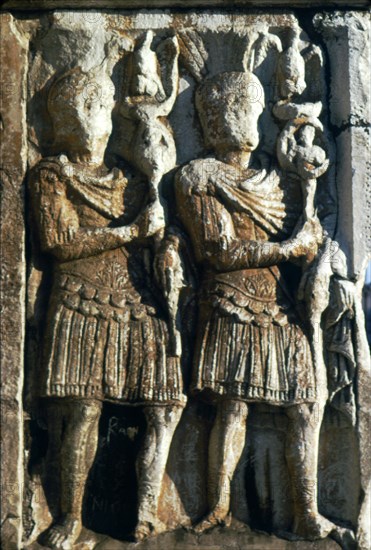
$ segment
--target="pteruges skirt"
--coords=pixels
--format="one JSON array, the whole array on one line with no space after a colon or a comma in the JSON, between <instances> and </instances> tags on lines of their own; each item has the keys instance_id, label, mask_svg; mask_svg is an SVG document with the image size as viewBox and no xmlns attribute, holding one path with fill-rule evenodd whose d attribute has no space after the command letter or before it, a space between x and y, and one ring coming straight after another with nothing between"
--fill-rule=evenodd
<instances>
[{"instance_id":1,"label":"pteruges skirt","mask_svg":"<svg viewBox=\"0 0 371 550\"><path fill-rule=\"evenodd\" d=\"M83 300L77 295L66 292L54 296L49 312L46 339L44 350L44 372L46 376L42 382L41 397L73 397L103 399L138 404L150 402L159 403L185 402L179 357L168 356L168 329L165 321L154 315L153 308L140 304L129 305L119 308L113 307L109 304L99 304L91 300Z\"/></svg>"},{"instance_id":2,"label":"pteruges skirt","mask_svg":"<svg viewBox=\"0 0 371 550\"><path fill-rule=\"evenodd\" d=\"M244 322L232 316L224 315L217 309L205 305L201 310L201 317L198 332L198 341L196 349L192 389L194 393L204 392L208 397L215 398L219 397L232 398L255 402L264 402L279 405L288 405L316 401L316 381L309 340L298 323L291 322L276 324L273 319L266 319L266 323Z\"/></svg>"}]
</instances>

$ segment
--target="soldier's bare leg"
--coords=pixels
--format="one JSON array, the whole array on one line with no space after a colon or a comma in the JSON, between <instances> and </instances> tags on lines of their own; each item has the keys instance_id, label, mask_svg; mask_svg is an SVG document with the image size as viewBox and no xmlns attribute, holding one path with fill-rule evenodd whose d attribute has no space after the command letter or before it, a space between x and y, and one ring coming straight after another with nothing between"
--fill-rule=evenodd
<instances>
[{"instance_id":1,"label":"soldier's bare leg","mask_svg":"<svg viewBox=\"0 0 371 550\"><path fill-rule=\"evenodd\" d=\"M225 523L230 507L230 500L231 482L244 448L246 435L246 424L248 413L248 405L242 401L234 400L225 400L218 403L216 418L210 435L208 463L208 497L210 513L193 528L195 532L200 533L216 525Z\"/></svg>"},{"instance_id":2,"label":"soldier's bare leg","mask_svg":"<svg viewBox=\"0 0 371 550\"><path fill-rule=\"evenodd\" d=\"M45 494L47 499L49 510L53 518L57 518L61 514L60 505L60 457L62 441L63 417L63 407L60 400L55 400L55 402L48 400L49 402L45 405L46 421L48 428L48 443L43 480L45 484Z\"/></svg>"},{"instance_id":3,"label":"soldier's bare leg","mask_svg":"<svg viewBox=\"0 0 371 550\"><path fill-rule=\"evenodd\" d=\"M98 439L98 429L101 407L101 403L96 401L71 400L59 407L64 427L61 434L60 467L60 515L40 537L42 544L51 548L60 549L67 549L71 548L81 532L82 522L82 505L86 481L95 456ZM48 426L49 432L53 431L54 427L53 422ZM48 415L50 420L55 417L55 413ZM56 407L55 403L51 403L50 407Z\"/></svg>"},{"instance_id":4,"label":"soldier's bare leg","mask_svg":"<svg viewBox=\"0 0 371 550\"><path fill-rule=\"evenodd\" d=\"M289 407L286 411L289 421L286 439L286 457L291 479L294 503L294 518L293 533L305 539L312 540L326 537L336 526L320 514L318 510L317 499L317 475L319 440L319 436L323 414L323 409L316 404L312 405L303 404Z\"/></svg>"},{"instance_id":5,"label":"soldier's bare leg","mask_svg":"<svg viewBox=\"0 0 371 550\"><path fill-rule=\"evenodd\" d=\"M137 460L138 494L138 522L134 534L136 540L142 540L146 537L156 535L167 528L158 518L158 505L171 442L183 410L183 406L171 405L158 405L144 408L147 424L146 433L143 445Z\"/></svg>"},{"instance_id":6,"label":"soldier's bare leg","mask_svg":"<svg viewBox=\"0 0 371 550\"><path fill-rule=\"evenodd\" d=\"M339 526L331 522L319 513L317 502L317 473L320 430L323 416L323 407L316 405L302 405L290 407L286 411L289 421L286 444L286 457L291 477L294 501L294 516L293 533L300 538L307 540L315 540L330 536L338 542L342 548L352 549L356 548L355 537L353 531L347 528Z\"/></svg>"}]
</instances>

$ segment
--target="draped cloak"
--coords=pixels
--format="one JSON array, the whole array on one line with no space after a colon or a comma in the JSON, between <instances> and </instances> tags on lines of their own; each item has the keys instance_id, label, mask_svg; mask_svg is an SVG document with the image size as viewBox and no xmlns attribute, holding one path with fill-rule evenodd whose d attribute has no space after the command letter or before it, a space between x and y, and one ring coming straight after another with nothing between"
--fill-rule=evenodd
<instances>
[{"instance_id":1,"label":"draped cloak","mask_svg":"<svg viewBox=\"0 0 371 550\"><path fill-rule=\"evenodd\" d=\"M212 399L221 397L288 405L304 402L313 402L316 398L316 380L310 346L305 327L298 314L295 304L295 288L290 288L284 278L285 266L273 254L270 263L263 259L266 242L278 242L289 238L302 212L302 199L299 180L284 180L277 171L253 170L243 172L215 159L194 160L178 172L176 183L176 197L179 216L190 236L196 259L202 271L202 281L199 293L199 318L195 351L192 390ZM250 252L246 253L246 242L250 247Z\"/></svg>"}]
</instances>

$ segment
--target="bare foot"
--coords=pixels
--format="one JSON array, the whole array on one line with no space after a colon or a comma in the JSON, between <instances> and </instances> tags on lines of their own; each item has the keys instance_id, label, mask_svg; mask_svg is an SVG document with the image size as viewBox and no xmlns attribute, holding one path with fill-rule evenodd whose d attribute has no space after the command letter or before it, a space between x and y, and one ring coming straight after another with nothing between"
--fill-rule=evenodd
<instances>
[{"instance_id":1,"label":"bare foot","mask_svg":"<svg viewBox=\"0 0 371 550\"><path fill-rule=\"evenodd\" d=\"M293 533L301 539L310 540L324 539L333 531L336 529L336 525L327 519L323 516L319 514L312 513L302 517L296 519L294 524Z\"/></svg>"},{"instance_id":2,"label":"bare foot","mask_svg":"<svg viewBox=\"0 0 371 550\"><path fill-rule=\"evenodd\" d=\"M200 534L217 526L224 526L229 527L231 523L231 514L220 513L214 512L209 513L206 517L190 529L196 534Z\"/></svg>"},{"instance_id":3,"label":"bare foot","mask_svg":"<svg viewBox=\"0 0 371 550\"><path fill-rule=\"evenodd\" d=\"M57 520L45 531L39 536L39 542L44 546L55 549L69 550L73 548L73 546L80 534L82 526L80 519L68 514Z\"/></svg>"},{"instance_id":4,"label":"bare foot","mask_svg":"<svg viewBox=\"0 0 371 550\"><path fill-rule=\"evenodd\" d=\"M153 536L155 536L167 530L166 524L161 521L157 519L153 521L142 521L138 523L133 534L135 541L141 541Z\"/></svg>"}]
</instances>

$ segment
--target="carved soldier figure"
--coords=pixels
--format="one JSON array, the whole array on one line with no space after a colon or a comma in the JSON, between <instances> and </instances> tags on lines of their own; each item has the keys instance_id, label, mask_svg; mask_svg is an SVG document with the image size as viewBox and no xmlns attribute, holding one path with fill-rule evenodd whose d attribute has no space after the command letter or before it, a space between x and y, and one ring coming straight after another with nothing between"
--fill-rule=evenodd
<instances>
[{"instance_id":1,"label":"carved soldier figure","mask_svg":"<svg viewBox=\"0 0 371 550\"><path fill-rule=\"evenodd\" d=\"M157 302L146 284L140 249L158 231L163 229L163 218L158 203L152 203L141 196L138 216L129 223L124 221L125 211L124 194L127 181L119 170L108 171L104 163L104 155L111 129L114 90L111 79L99 68L99 94L92 98L86 96L88 85L97 75L76 68L65 74L53 83L48 96L48 110L53 122L54 150L61 155L41 160L31 173L30 184L34 219L41 249L53 262L53 284L50 297L44 343L43 361L39 376L40 397L44 398L49 432L48 467L57 460L60 473L60 498L54 521L41 537L43 544L53 548L70 548L80 534L83 495L87 477L95 456L98 437L98 423L103 400L143 405L147 421L147 430L143 448L137 461L139 493L139 517L135 535L137 540L165 529L157 517L157 506L170 443L184 404L179 358L168 354L168 327Z\"/></svg>"},{"instance_id":2,"label":"carved soldier figure","mask_svg":"<svg viewBox=\"0 0 371 550\"><path fill-rule=\"evenodd\" d=\"M336 526L319 514L317 504L317 462L319 433L322 416L316 405L319 389L306 323L300 318L295 306L294 292L284 283L288 273L294 281L293 262L316 254L322 239L321 226L316 218L303 219L303 202L299 180L285 177L276 169L252 159L251 154L259 144L258 121L264 107L264 91L258 79L251 72L225 72L204 80L197 90L196 103L207 145L214 150L214 156L190 162L178 172L176 180L176 196L178 213L191 239L202 277L199 299L198 339L195 350L193 392L215 404L216 416L209 442L208 487L209 513L194 529L198 532L228 521L231 481L245 443L246 426L250 403L261 403L284 407L288 418L286 457L291 480L294 505L293 533L308 540L326 537Z\"/></svg>"}]
</instances>

